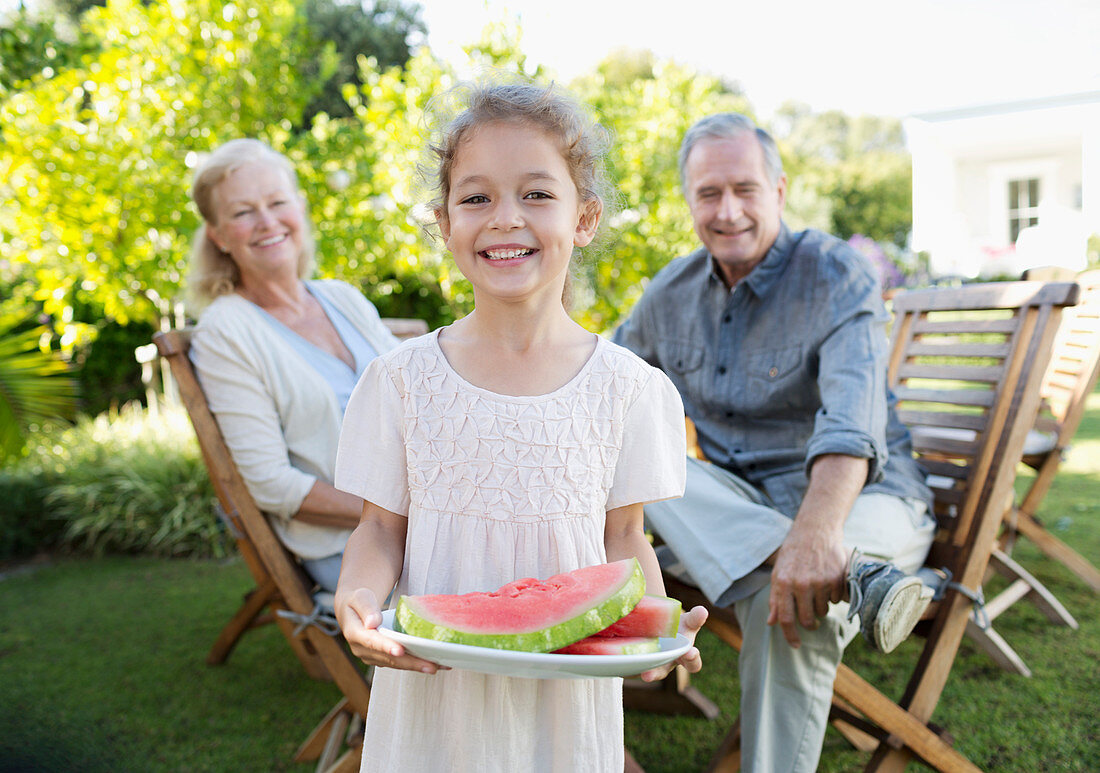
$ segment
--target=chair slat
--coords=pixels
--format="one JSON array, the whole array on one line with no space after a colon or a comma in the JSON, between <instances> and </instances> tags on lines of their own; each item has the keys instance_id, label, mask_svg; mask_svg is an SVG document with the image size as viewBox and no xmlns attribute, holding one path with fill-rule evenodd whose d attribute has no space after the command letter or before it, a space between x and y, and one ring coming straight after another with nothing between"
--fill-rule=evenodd
<instances>
[{"instance_id":1,"label":"chair slat","mask_svg":"<svg viewBox=\"0 0 1100 773\"><path fill-rule=\"evenodd\" d=\"M923 411L903 409L898 411L899 420L904 424L910 427L917 426L929 426L948 427L972 430L980 430L985 426L986 420L984 415L976 414L953 413L934 411Z\"/></svg>"},{"instance_id":2,"label":"chair slat","mask_svg":"<svg viewBox=\"0 0 1100 773\"><path fill-rule=\"evenodd\" d=\"M946 389L914 388L899 386L894 390L899 402L906 401L925 403L939 403L960 406L966 406L987 408L993 405L995 394L992 390L984 389Z\"/></svg>"},{"instance_id":3,"label":"chair slat","mask_svg":"<svg viewBox=\"0 0 1100 773\"><path fill-rule=\"evenodd\" d=\"M908 355L916 357L925 356L976 357L986 357L1002 359L1010 352L1010 345L1006 343L978 343L963 341L949 341L921 339L908 348Z\"/></svg>"},{"instance_id":4,"label":"chair slat","mask_svg":"<svg viewBox=\"0 0 1100 773\"><path fill-rule=\"evenodd\" d=\"M1016 323L1011 319L965 320L949 321L922 319L914 323L914 331L919 334L957 335L962 334L1010 334L1016 327Z\"/></svg>"},{"instance_id":5,"label":"chair slat","mask_svg":"<svg viewBox=\"0 0 1100 773\"><path fill-rule=\"evenodd\" d=\"M898 371L900 379L924 379L970 381L992 384L998 383L1003 375L1003 368L998 366L986 366L943 364L914 364L908 363L902 365Z\"/></svg>"},{"instance_id":6,"label":"chair slat","mask_svg":"<svg viewBox=\"0 0 1100 773\"><path fill-rule=\"evenodd\" d=\"M958 460L952 461L938 460L930 458L923 458L920 463L921 467L929 474L945 478L950 478L958 480L965 480L969 475L970 471L968 466L959 463Z\"/></svg>"}]
</instances>

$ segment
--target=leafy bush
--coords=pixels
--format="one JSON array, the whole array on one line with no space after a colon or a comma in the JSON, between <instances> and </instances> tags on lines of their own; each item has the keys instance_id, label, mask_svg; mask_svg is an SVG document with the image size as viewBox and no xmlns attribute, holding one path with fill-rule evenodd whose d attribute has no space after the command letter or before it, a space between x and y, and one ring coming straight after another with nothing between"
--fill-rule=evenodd
<instances>
[{"instance_id":1,"label":"leafy bush","mask_svg":"<svg viewBox=\"0 0 1100 773\"><path fill-rule=\"evenodd\" d=\"M61 530L57 521L49 518L46 498L51 486L58 481L56 475L24 465L17 468L0 470L0 502L4 503L0 510L0 560L25 557L44 549L49 549L58 543Z\"/></svg>"},{"instance_id":2,"label":"leafy bush","mask_svg":"<svg viewBox=\"0 0 1100 773\"><path fill-rule=\"evenodd\" d=\"M890 242L878 242L870 237L860 234L855 234L847 240L849 245L869 258L879 274L884 291L896 288L913 288L929 285L932 280L927 253L903 249Z\"/></svg>"},{"instance_id":3,"label":"leafy bush","mask_svg":"<svg viewBox=\"0 0 1100 773\"><path fill-rule=\"evenodd\" d=\"M227 538L213 507L213 493L190 423L182 409L160 407L156 414L132 403L119 410L80 420L74 427L55 432L35 445L27 462L18 469L34 470L43 478L44 506L57 529L57 545L66 550L81 554L138 553L162 556L225 556L228 550Z\"/></svg>"},{"instance_id":4,"label":"leafy bush","mask_svg":"<svg viewBox=\"0 0 1100 773\"><path fill-rule=\"evenodd\" d=\"M111 408L133 401L143 401L145 397L141 376L141 367L134 357L136 347L150 343L154 329L148 322L134 321L125 326L104 319L99 325L95 340L80 351L77 377L80 388L82 413L94 416Z\"/></svg>"}]
</instances>

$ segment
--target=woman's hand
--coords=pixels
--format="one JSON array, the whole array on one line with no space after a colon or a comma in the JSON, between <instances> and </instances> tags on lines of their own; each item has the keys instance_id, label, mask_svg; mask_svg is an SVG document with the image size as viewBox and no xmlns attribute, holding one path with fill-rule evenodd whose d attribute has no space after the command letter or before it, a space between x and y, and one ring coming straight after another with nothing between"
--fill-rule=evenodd
<instances>
[{"instance_id":1,"label":"woman's hand","mask_svg":"<svg viewBox=\"0 0 1100 773\"><path fill-rule=\"evenodd\" d=\"M678 665L684 666L687 671L693 673L700 671L702 666L700 651L693 646L677 660L664 666L646 671L641 674L641 680L648 682L657 681L665 677ZM697 634L704 624L708 616L706 609L701 606L697 606L681 616L679 632L687 637L689 641L693 645Z\"/></svg>"},{"instance_id":2,"label":"woman's hand","mask_svg":"<svg viewBox=\"0 0 1100 773\"><path fill-rule=\"evenodd\" d=\"M406 654L403 646L379 632L378 627L382 621L381 610L374 593L365 587L346 594L337 592L335 607L336 615L344 636L350 646L352 653L370 665L416 671L428 674L433 674L446 667Z\"/></svg>"}]
</instances>

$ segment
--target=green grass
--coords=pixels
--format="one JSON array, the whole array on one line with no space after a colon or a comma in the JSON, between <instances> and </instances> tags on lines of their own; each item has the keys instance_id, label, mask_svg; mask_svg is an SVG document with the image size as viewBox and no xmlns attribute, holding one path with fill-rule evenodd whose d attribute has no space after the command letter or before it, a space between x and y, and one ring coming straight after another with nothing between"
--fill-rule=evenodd
<instances>
[{"instance_id":1,"label":"green grass","mask_svg":"<svg viewBox=\"0 0 1100 773\"><path fill-rule=\"evenodd\" d=\"M224 667L206 667L205 653L251 583L243 563L142 558L108 558L63 561L0 581L0 771L306 771L311 766L290 764L296 746L340 696L334 685L309 680L279 633L272 625L249 633Z\"/></svg>"},{"instance_id":2,"label":"green grass","mask_svg":"<svg viewBox=\"0 0 1100 773\"><path fill-rule=\"evenodd\" d=\"M310 771L313 766L290 763L297 744L339 697L335 686L308 679L278 631L271 626L248 633L224 667L206 667L203 657L251 583L242 562L127 558L57 560L0 578L0 771ZM1051 626L1031 604L1022 601L996 620L996 627L1035 672L1031 679L1004 673L966 639L933 720L953 732L959 750L987 771L1098 771L1100 761L1100 597L1024 541L1013 554L1056 594L1080 623L1080 631ZM705 666L692 682L719 705L722 715L715 721L627 712L626 729L629 748L649 773L692 773L702 770L738 711L736 655L706 631L699 640ZM1100 566L1100 397L1098 393L1042 512L1050 529ZM845 660L895 696L919 646L912 640L887 657L874 654L857 639ZM866 758L830 728L819 769L826 773L858 769Z\"/></svg>"}]
</instances>

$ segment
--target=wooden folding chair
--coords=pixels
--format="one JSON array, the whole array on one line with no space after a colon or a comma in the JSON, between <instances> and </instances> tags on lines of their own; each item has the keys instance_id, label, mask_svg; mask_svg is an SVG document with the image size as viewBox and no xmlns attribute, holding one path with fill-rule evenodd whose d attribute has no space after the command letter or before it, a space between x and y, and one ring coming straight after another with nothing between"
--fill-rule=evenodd
<instances>
[{"instance_id":1,"label":"wooden folding chair","mask_svg":"<svg viewBox=\"0 0 1100 773\"><path fill-rule=\"evenodd\" d=\"M1100 368L1100 271L1094 270L1074 276L1071 272L1063 270L1055 274L1060 278L1070 276L1081 288L1079 303L1065 310L1041 387L1041 403L1036 421L1025 442L1022 461L1036 471L1036 476L1025 494L1018 501L1014 498L1006 509L1001 535L990 559L988 576L994 572L1007 580L1007 586L986 602L986 613L990 624L1020 600L1029 600L1053 624L1078 629L1077 621L1048 588L1010 555L1018 536L1027 537L1047 555L1062 563L1094 590L1100 593L1100 571L1086 559L1047 530L1035 514L1053 481L1085 411L1086 401L1096 384ZM989 626L979 628L972 619L967 635L1005 670L1028 677L1032 672L1012 647ZM1049 272L1028 272L1025 277L1049 275Z\"/></svg>"},{"instance_id":2,"label":"wooden folding chair","mask_svg":"<svg viewBox=\"0 0 1100 773\"><path fill-rule=\"evenodd\" d=\"M888 381L899 399L899 417L914 430L914 452L930 476L939 528L926 566L950 573L941 598L931 604L920 627L926 641L901 699L894 702L842 662L834 684L833 720L847 737L873 753L866 770L902 770L914 756L939 771L977 771L977 767L951 746L948 736L930 722L970 619L980 609L981 585L1012 488L1025 439L1039 405L1040 385L1063 308L1076 302L1078 287L1071 283L1014 282L900 293L894 300L895 319ZM702 602L711 612L706 626L730 646L740 649L742 637L732 610L712 607L698 590L666 577L667 591L689 606ZM712 760L710 771L737 771L740 763L740 723L736 723Z\"/></svg>"},{"instance_id":3,"label":"wooden folding chair","mask_svg":"<svg viewBox=\"0 0 1100 773\"><path fill-rule=\"evenodd\" d=\"M1002 549L1008 554L1017 536L1029 539L1045 554L1064 565L1094 591L1100 594L1100 569L1052 534L1038 518L1037 513L1053 481L1085 413L1086 401L1095 388L1100 374L1100 269L1078 274L1073 280L1082 288L1079 303L1065 312L1050 364L1047 369L1042 388L1043 405L1034 430L1048 435L1050 442L1040 449L1030 452L1025 448L1024 462L1036 471L1036 477L1017 504L1006 511L1005 530L1002 536ZM1005 599L1012 594L1006 588Z\"/></svg>"},{"instance_id":4,"label":"wooden folding chair","mask_svg":"<svg viewBox=\"0 0 1100 773\"><path fill-rule=\"evenodd\" d=\"M358 771L359 748L350 748L341 758L337 756L353 725L365 716L370 694L369 682L358 661L345 648L331 618L314 596L315 585L295 557L283 546L251 496L231 456L188 358L191 331L187 329L157 333L153 338L158 352L168 363L181 400L193 424L204 461L225 520L256 585L218 636L206 659L209 665L223 664L244 633L262 624L276 623L310 678L334 681L344 696L296 751L295 761L318 760L318 771ZM421 320L385 320L397 336L410 337L427 331L427 325Z\"/></svg>"}]
</instances>

